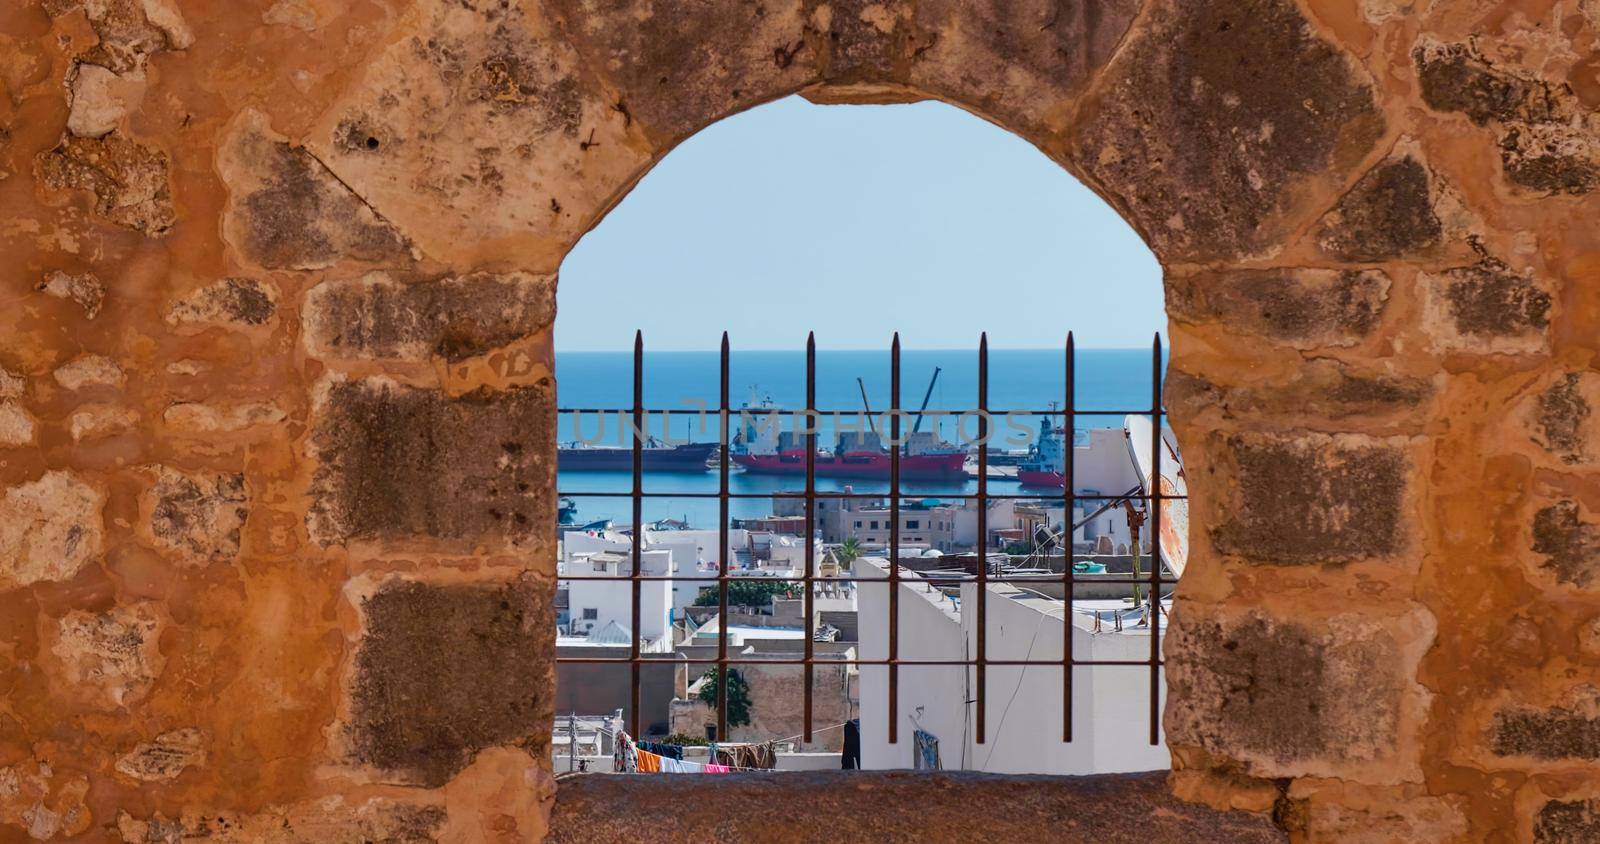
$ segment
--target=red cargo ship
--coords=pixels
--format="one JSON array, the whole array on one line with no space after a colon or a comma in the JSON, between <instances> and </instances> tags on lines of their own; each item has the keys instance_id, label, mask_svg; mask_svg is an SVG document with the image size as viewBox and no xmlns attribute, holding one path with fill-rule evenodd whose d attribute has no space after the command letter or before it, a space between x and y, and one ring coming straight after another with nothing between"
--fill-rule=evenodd
<instances>
[{"instance_id":1,"label":"red cargo ship","mask_svg":"<svg viewBox=\"0 0 1600 844\"><path fill-rule=\"evenodd\" d=\"M891 470L891 455L886 451L853 451L834 453L819 449L814 460L814 469L816 477L869 478L888 478ZM901 455L899 469L902 478L915 479L966 477L965 454L961 452ZM748 472L769 474L804 475L807 470L804 449L793 449L771 454L736 454L731 458Z\"/></svg>"},{"instance_id":2,"label":"red cargo ship","mask_svg":"<svg viewBox=\"0 0 1600 844\"><path fill-rule=\"evenodd\" d=\"M749 401L740 411L745 422L732 443L732 461L751 473L790 475L805 475L807 471L805 438L792 431L779 431L775 425L765 424L776 420L776 405L768 398L759 403ZM860 479L888 479L894 467L892 456L875 429L869 432L851 432L841 435L833 451L818 449L812 464L815 476ZM899 474L902 479L966 478L966 451L939 440L937 432L920 432L922 417L939 373L936 368L914 425L904 444L900 446ZM872 412L870 406L865 406L870 424ZM867 391L862 383L863 405Z\"/></svg>"},{"instance_id":3,"label":"red cargo ship","mask_svg":"<svg viewBox=\"0 0 1600 844\"><path fill-rule=\"evenodd\" d=\"M1066 484L1064 472L1064 462L1065 432L1063 428L1055 427L1047 417L1041 420L1038 439L1030 448L1028 458L1019 464L1017 479L1022 486L1029 487L1064 489Z\"/></svg>"}]
</instances>

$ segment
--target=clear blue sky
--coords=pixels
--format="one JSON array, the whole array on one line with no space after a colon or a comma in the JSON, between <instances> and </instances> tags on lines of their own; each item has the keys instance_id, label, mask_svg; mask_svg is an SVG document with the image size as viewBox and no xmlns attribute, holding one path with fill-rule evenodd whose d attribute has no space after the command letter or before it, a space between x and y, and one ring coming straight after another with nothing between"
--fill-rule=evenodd
<instances>
[{"instance_id":1,"label":"clear blue sky","mask_svg":"<svg viewBox=\"0 0 1600 844\"><path fill-rule=\"evenodd\" d=\"M726 119L700 132L668 155L568 256L561 269L556 345L561 352L630 349L635 328L643 329L648 349L714 349L725 327L736 349L802 348L807 329L816 329L819 349L885 349L895 329L909 348L972 348L982 329L996 348L1057 348L1070 327L1082 347L1146 347L1153 332L1165 329L1158 263L1134 231L1106 204L1023 139L941 102L886 106L820 106L792 97Z\"/></svg>"}]
</instances>

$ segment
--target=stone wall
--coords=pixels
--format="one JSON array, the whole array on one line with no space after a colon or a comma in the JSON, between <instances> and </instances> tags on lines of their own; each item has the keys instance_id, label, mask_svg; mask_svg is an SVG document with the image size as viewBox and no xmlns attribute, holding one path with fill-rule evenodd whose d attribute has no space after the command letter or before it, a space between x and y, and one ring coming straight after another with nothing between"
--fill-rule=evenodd
<instances>
[{"instance_id":1,"label":"stone wall","mask_svg":"<svg viewBox=\"0 0 1600 844\"><path fill-rule=\"evenodd\" d=\"M1140 230L1165 267L1172 328L1171 408L1189 459L1194 557L1174 615L1167 722L1179 796L1262 811L1313 839L1580 840L1600 834L1596 684L1600 660L1600 444L1595 427L1600 316L1600 7L1592 0L977 0L711 0L691 4L629 0L17 0L0 7L0 639L0 827L11 837L537 840L548 822L553 496L551 326L555 275L565 251L670 147L725 115L794 91L826 103L946 99L1016 132L1084 180Z\"/></svg>"}]
</instances>

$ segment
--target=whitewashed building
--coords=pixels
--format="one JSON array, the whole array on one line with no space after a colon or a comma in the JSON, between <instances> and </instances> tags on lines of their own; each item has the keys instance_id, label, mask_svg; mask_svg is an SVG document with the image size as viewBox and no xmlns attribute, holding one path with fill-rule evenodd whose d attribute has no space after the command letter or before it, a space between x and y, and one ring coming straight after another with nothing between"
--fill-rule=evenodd
<instances>
[{"instance_id":1,"label":"whitewashed building","mask_svg":"<svg viewBox=\"0 0 1600 844\"><path fill-rule=\"evenodd\" d=\"M1122 601L1078 602L1070 612L1063 602L1012 584L990 584L986 611L987 655L990 660L1026 660L1055 664L987 667L986 743L976 742L975 670L966 666L901 666L898 683L899 742L888 743L888 668L863 664L860 670L863 768L876 769L913 768L913 730L922 730L938 738L942 767L1000 773L1086 774L1166 769L1170 763L1165 743L1149 744L1149 669L1138 666L1079 666L1073 675L1073 743L1062 742L1062 630L1069 621L1074 653L1079 660L1143 660L1150 655L1150 633L1140 625L1141 611ZM949 596L910 570L902 569L899 590L899 658L906 660L968 660L977 652L976 582L963 582L959 597ZM858 588L860 654L864 661L888 659L888 584L862 583ZM888 578L888 562L881 558L863 558L855 563L857 577Z\"/></svg>"}]
</instances>

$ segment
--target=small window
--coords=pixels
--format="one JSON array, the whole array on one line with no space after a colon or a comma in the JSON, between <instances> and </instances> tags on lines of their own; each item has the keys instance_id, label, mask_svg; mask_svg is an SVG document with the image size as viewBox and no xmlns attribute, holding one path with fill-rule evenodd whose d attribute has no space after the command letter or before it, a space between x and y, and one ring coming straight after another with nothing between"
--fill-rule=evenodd
<instances>
[{"instance_id":1,"label":"small window","mask_svg":"<svg viewBox=\"0 0 1600 844\"><path fill-rule=\"evenodd\" d=\"M879 521L873 520L870 524L871 529L878 529L879 525Z\"/></svg>"},{"instance_id":2,"label":"small window","mask_svg":"<svg viewBox=\"0 0 1600 844\"><path fill-rule=\"evenodd\" d=\"M907 529L918 529L920 526L920 520L908 520L906 524Z\"/></svg>"},{"instance_id":3,"label":"small window","mask_svg":"<svg viewBox=\"0 0 1600 844\"><path fill-rule=\"evenodd\" d=\"M863 527L863 521L858 520L853 523L855 528L859 529Z\"/></svg>"},{"instance_id":4,"label":"small window","mask_svg":"<svg viewBox=\"0 0 1600 844\"><path fill-rule=\"evenodd\" d=\"M598 608L584 608L582 611L582 618L585 620L598 620Z\"/></svg>"}]
</instances>

